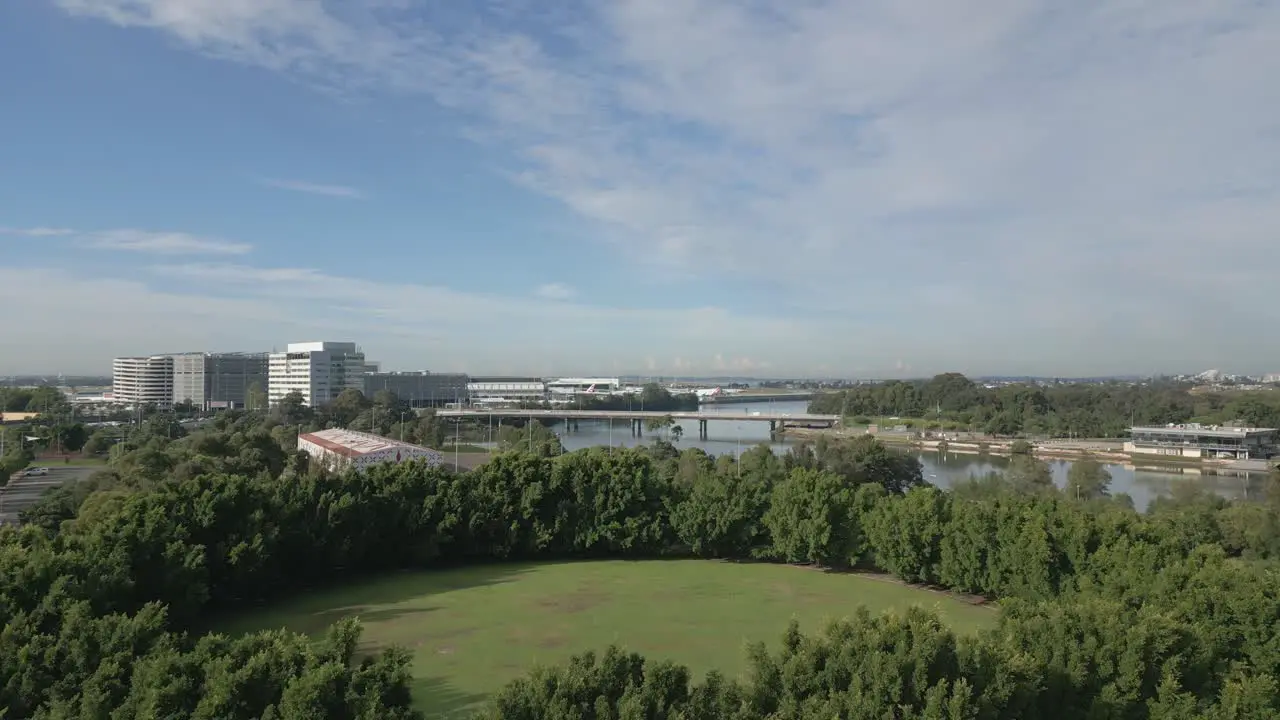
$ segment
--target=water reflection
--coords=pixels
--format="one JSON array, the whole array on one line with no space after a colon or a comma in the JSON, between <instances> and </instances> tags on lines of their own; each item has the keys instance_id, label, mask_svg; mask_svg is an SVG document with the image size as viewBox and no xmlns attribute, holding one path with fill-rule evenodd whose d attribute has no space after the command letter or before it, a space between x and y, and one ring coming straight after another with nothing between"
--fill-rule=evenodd
<instances>
[{"instance_id":1,"label":"water reflection","mask_svg":"<svg viewBox=\"0 0 1280 720\"><path fill-rule=\"evenodd\" d=\"M1143 510L1157 497L1170 495L1177 483L1194 482L1230 499L1257 498L1261 492L1265 474L1227 471L1208 472L1198 467L1138 467L1128 464L1107 464L1113 480L1110 489L1113 494L1125 493L1132 497L1136 509ZM767 422L750 421L712 420L708 422L708 439L698 439L696 421L687 422L677 448L697 447L715 455L726 454L737 455L760 443L767 443L778 453L785 452L791 443L771 441ZM949 487L959 481L1008 468L1009 458L958 453L906 451L921 460L926 481L941 487ZM605 445L628 447L648 443L655 437L662 437L661 433L644 432L640 437L633 436L627 422L581 422L573 433L561 424L554 427L568 450ZM807 402L778 402L711 406L709 412L759 412L763 415L776 414L799 414L807 411ZM1048 460L1055 483L1064 487L1071 460L1054 458Z\"/></svg>"}]
</instances>

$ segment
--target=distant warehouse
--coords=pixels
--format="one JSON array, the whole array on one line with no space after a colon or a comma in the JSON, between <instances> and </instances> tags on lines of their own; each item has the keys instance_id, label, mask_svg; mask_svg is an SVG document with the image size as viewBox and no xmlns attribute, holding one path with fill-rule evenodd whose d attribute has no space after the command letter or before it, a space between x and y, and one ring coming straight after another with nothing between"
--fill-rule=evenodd
<instances>
[{"instance_id":1,"label":"distant warehouse","mask_svg":"<svg viewBox=\"0 0 1280 720\"><path fill-rule=\"evenodd\" d=\"M306 452L315 460L335 469L361 468L380 463L398 463L413 460L423 460L432 465L439 465L443 458L438 451L416 445L396 441L376 435L341 429L329 429L300 435L298 439L298 448Z\"/></svg>"}]
</instances>

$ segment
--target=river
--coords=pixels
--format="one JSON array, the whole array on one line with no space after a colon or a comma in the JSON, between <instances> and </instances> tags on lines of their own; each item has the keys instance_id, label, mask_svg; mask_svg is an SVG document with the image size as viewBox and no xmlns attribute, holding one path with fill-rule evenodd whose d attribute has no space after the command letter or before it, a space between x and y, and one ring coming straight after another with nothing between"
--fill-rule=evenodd
<instances>
[{"instance_id":1,"label":"river","mask_svg":"<svg viewBox=\"0 0 1280 720\"><path fill-rule=\"evenodd\" d=\"M1193 480L1230 499L1260 496L1264 475L1243 473L1210 475L1191 467L1136 468L1132 465L1110 464L1106 466L1112 476L1111 492L1129 494L1138 510L1144 510L1155 497L1168 495L1176 483ZM700 440L697 435L697 422L685 422L683 438L676 444L678 448L698 447L712 454L738 454L760 443L770 443L776 452L785 452L791 442L770 442L767 423L710 420L708 424L708 439ZM940 487L948 487L957 481L1003 468L1010 462L1005 457L909 450L922 463L925 480ZM594 446L631 446L646 443L659 434L646 431L642 438L633 437L627 423L587 422L581 421L577 431L570 432L561 424L554 427L568 451ZM703 406L706 412L805 413L807 402L786 401ZM1060 487L1064 485L1071 459L1047 459L1055 481Z\"/></svg>"}]
</instances>

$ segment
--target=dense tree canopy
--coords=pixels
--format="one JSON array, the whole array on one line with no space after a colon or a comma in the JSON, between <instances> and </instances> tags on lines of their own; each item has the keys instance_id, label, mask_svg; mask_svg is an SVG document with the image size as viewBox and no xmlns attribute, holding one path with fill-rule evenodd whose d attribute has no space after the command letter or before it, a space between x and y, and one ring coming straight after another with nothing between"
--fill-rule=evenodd
<instances>
[{"instance_id":1,"label":"dense tree canopy","mask_svg":"<svg viewBox=\"0 0 1280 720\"><path fill-rule=\"evenodd\" d=\"M1255 427L1280 427L1280 391L1241 392L1237 391L1198 392L1191 385L1164 381L1137 383L1068 383L1048 385L1013 384L994 388L981 387L958 373L947 373L928 380L867 384L816 396L810 404L810 412L841 414L848 417L921 419L942 427L980 431L998 435L1026 434L1055 436L1120 437L1130 425L1158 425L1187 422L1220 423L1239 421Z\"/></svg>"},{"instance_id":2,"label":"dense tree canopy","mask_svg":"<svg viewBox=\"0 0 1280 720\"><path fill-rule=\"evenodd\" d=\"M1022 718L1262 718L1280 714L1280 578L1275 564L1280 503L1240 505L1192 493L1158 504L1145 516L1094 493L1088 499L1046 490L970 496L945 492L920 483L918 465L870 440L805 447L781 459L762 446L733 461L657 442L650 447L551 453L512 449L466 475L411 462L337 474L312 466L294 450L294 417L275 412L269 417L229 413L185 437L173 438L161 427L140 427L113 448L111 467L84 487L58 492L27 515L28 525L0 531L0 705L10 717L411 718L408 655L397 648L359 657L357 625L341 622L321 644L281 631L232 638L201 634L204 618L366 572L508 559L688 556L762 559L885 570L899 579L1002 600L999 628L976 637L956 637L926 610L875 618L860 612L814 635L788 629L778 650L752 647L747 677L695 679L682 667L612 650L534 673L498 694L487 713L494 718Z\"/></svg>"}]
</instances>

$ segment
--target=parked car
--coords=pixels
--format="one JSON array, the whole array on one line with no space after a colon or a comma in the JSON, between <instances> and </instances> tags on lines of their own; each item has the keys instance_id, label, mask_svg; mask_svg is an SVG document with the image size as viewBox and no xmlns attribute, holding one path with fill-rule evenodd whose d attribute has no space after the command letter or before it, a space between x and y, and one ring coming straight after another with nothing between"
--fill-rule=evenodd
<instances>
[{"instance_id":1,"label":"parked car","mask_svg":"<svg viewBox=\"0 0 1280 720\"><path fill-rule=\"evenodd\" d=\"M50 470L46 467L36 467L34 468L29 468L23 472L23 477L32 477L47 476Z\"/></svg>"}]
</instances>

